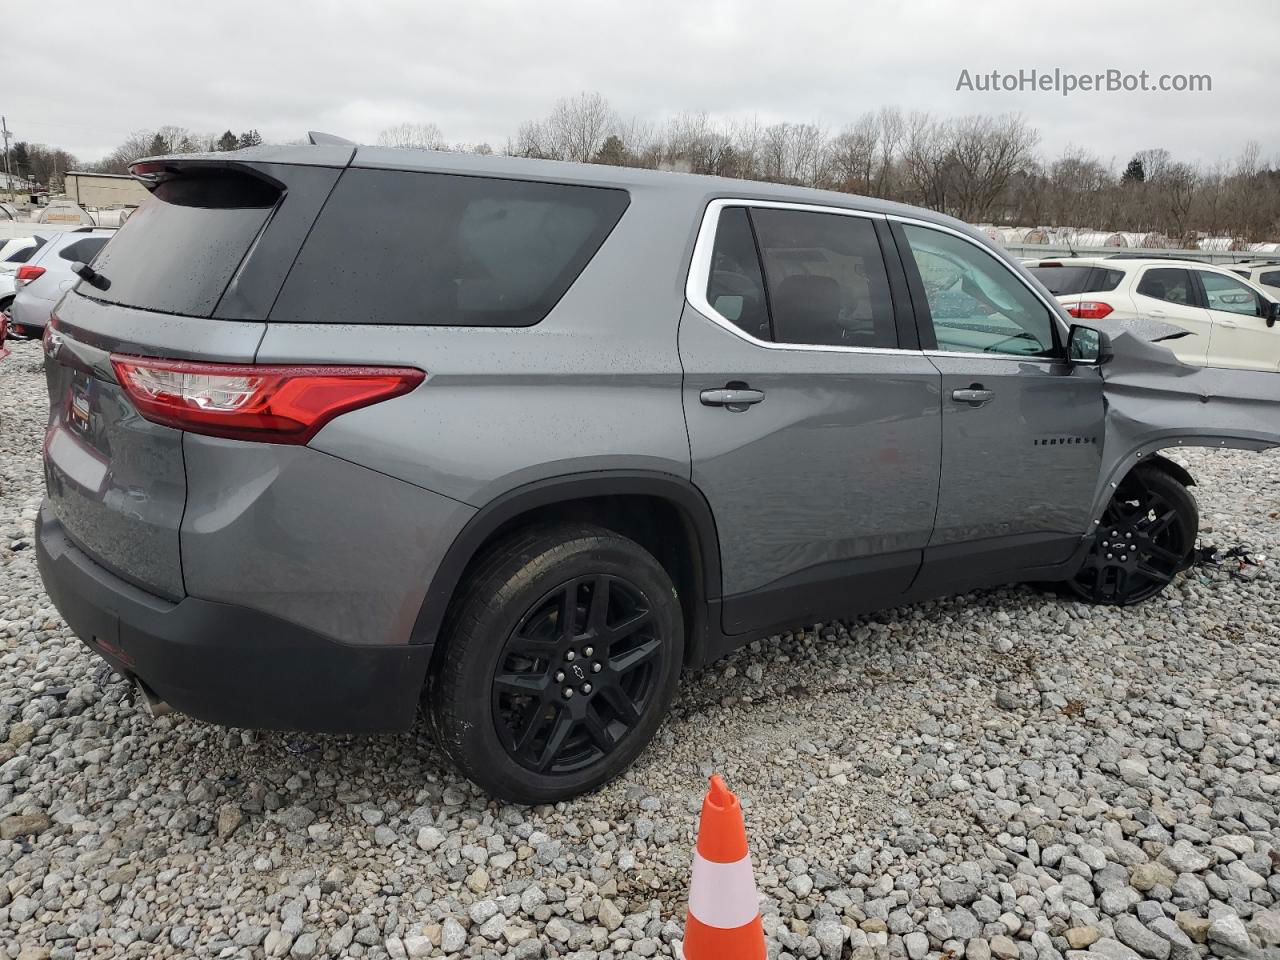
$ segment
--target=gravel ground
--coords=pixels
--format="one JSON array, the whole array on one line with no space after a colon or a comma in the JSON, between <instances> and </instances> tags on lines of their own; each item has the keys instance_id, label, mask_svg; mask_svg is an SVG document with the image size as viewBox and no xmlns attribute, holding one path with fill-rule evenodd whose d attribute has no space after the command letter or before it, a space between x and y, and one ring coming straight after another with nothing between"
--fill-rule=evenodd
<instances>
[{"instance_id":1,"label":"gravel ground","mask_svg":"<svg viewBox=\"0 0 1280 960\"><path fill-rule=\"evenodd\" d=\"M696 814L708 772L721 771L744 799L773 957L966 957L970 960L1117 960L1280 955L1280 608L1273 565L1242 581L1220 567L1199 568L1157 601L1134 611L1091 608L1022 587L984 592L774 638L690 677L657 741L623 780L576 802L528 810L492 803L450 772L423 734L358 739L228 731L179 717L148 720L127 689L73 638L41 590L30 539L42 484L38 456L45 406L37 345L22 344L0 368L0 957L637 957L670 956L681 934ZM1178 457L1197 475L1206 539L1280 556L1280 456L1184 450Z\"/></svg>"}]
</instances>

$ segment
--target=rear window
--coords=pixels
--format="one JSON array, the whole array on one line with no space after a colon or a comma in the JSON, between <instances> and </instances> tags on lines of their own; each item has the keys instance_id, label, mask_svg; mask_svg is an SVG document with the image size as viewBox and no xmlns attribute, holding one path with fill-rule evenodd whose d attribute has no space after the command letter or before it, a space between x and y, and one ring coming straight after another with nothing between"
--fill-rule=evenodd
<instances>
[{"instance_id":1,"label":"rear window","mask_svg":"<svg viewBox=\"0 0 1280 960\"><path fill-rule=\"evenodd\" d=\"M211 171L186 174L157 185L151 195L113 236L94 268L111 282L108 289L90 291L95 299L152 310L202 317L209 317L248 249L266 223L280 195L275 187L249 174Z\"/></svg>"},{"instance_id":2,"label":"rear window","mask_svg":"<svg viewBox=\"0 0 1280 960\"><path fill-rule=\"evenodd\" d=\"M1067 265L1058 266L1029 266L1028 271L1056 297L1068 297L1075 293L1083 293L1094 289L1091 284L1093 274L1098 272L1095 268L1081 264ZM1107 273L1117 273L1113 270Z\"/></svg>"},{"instance_id":3,"label":"rear window","mask_svg":"<svg viewBox=\"0 0 1280 960\"><path fill-rule=\"evenodd\" d=\"M304 322L476 326L530 326L546 316L585 267L621 217L630 200L625 190L441 174L356 169L344 173L308 238L269 318L273 322Z\"/></svg>"}]
</instances>

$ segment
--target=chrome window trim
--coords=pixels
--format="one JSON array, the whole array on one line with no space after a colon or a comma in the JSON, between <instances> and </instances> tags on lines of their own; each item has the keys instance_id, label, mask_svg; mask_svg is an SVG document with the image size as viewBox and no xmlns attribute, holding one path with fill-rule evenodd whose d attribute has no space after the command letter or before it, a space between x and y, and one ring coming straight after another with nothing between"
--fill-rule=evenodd
<instances>
[{"instance_id":1,"label":"chrome window trim","mask_svg":"<svg viewBox=\"0 0 1280 960\"><path fill-rule=\"evenodd\" d=\"M837 207L780 201L722 198L709 202L703 216L695 243L684 294L689 305L709 320L752 345L772 350L883 355L920 355L921 351L904 348L880 348L765 341L751 335L715 310L706 298L713 249L721 212L728 207L745 207L779 209L857 217L872 220L886 220L885 214Z\"/></svg>"},{"instance_id":2,"label":"chrome window trim","mask_svg":"<svg viewBox=\"0 0 1280 960\"><path fill-rule=\"evenodd\" d=\"M1000 258L994 255L988 247L976 238L963 232L942 224L894 214L886 216L887 220L934 230L952 235L966 241L1000 263ZM1069 328L1058 312L1061 308L1061 304L1051 303L1023 276L1016 271L1008 268L1006 263L1007 272L1014 277L1045 306L1056 325L1065 349ZM967 354L971 356L996 357L1011 357L1017 359L1052 359L1003 354ZM949 351L938 351L952 355L965 355L958 352L953 354Z\"/></svg>"},{"instance_id":3,"label":"chrome window trim","mask_svg":"<svg viewBox=\"0 0 1280 960\"><path fill-rule=\"evenodd\" d=\"M872 220L897 221L949 233L969 242L990 255L990 251L974 238L947 226L913 218L847 208L795 202L737 198L719 198L709 202L700 223L687 278L685 294L687 303L709 320L741 339L755 346L771 350L879 355L913 355L1005 360L1054 364L1067 362L1065 358L1048 358L1026 355L999 353L966 353L955 351L928 351L906 348L879 348L764 341L751 335L715 310L705 298L716 234L721 211L729 207L754 207L851 216ZM1051 304L1022 277L1012 270L1008 270L1050 311L1066 343L1067 327Z\"/></svg>"}]
</instances>

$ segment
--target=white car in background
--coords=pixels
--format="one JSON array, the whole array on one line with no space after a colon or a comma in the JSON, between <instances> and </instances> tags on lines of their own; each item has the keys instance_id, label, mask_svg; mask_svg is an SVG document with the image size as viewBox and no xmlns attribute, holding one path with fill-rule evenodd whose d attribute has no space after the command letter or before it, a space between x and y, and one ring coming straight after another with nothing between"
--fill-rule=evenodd
<instances>
[{"instance_id":1,"label":"white car in background","mask_svg":"<svg viewBox=\"0 0 1280 960\"><path fill-rule=\"evenodd\" d=\"M1055 295L1070 315L1083 320L1149 318L1180 326L1191 334L1165 343L1183 362L1204 366L1280 371L1280 297L1224 268L1200 262L1169 259L1067 258L1038 260L1025 264L1031 273Z\"/></svg>"},{"instance_id":2,"label":"white car in background","mask_svg":"<svg viewBox=\"0 0 1280 960\"><path fill-rule=\"evenodd\" d=\"M0 313L6 312L12 304L16 290L16 273L21 266L26 263L35 251L45 242L43 238L24 237L0 241Z\"/></svg>"},{"instance_id":3,"label":"white car in background","mask_svg":"<svg viewBox=\"0 0 1280 960\"><path fill-rule=\"evenodd\" d=\"M1250 260L1231 264L1228 269L1261 287L1272 297L1280 300L1280 260L1272 259Z\"/></svg>"}]
</instances>

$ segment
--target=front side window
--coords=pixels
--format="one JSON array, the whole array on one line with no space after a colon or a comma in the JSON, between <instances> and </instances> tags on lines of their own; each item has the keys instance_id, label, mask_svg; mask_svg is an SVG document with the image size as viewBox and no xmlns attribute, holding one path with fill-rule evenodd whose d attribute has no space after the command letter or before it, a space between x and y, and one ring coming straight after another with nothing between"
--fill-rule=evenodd
<instances>
[{"instance_id":1,"label":"front side window","mask_svg":"<svg viewBox=\"0 0 1280 960\"><path fill-rule=\"evenodd\" d=\"M997 258L958 236L929 228L906 224L902 226L924 287L938 348L945 351L1032 356L1055 356L1059 352L1053 317L1043 302Z\"/></svg>"},{"instance_id":2,"label":"front side window","mask_svg":"<svg viewBox=\"0 0 1280 960\"><path fill-rule=\"evenodd\" d=\"M872 348L897 348L898 340L887 273L872 221L862 217L774 208L756 207L750 213L763 262L776 341L787 343Z\"/></svg>"},{"instance_id":3,"label":"front side window","mask_svg":"<svg viewBox=\"0 0 1280 960\"><path fill-rule=\"evenodd\" d=\"M762 340L771 340L768 307L761 269L747 210L741 206L722 210L717 227L706 294L707 303L722 316L750 335Z\"/></svg>"},{"instance_id":4,"label":"front side window","mask_svg":"<svg viewBox=\"0 0 1280 960\"><path fill-rule=\"evenodd\" d=\"M1205 292L1209 309L1249 316L1263 316L1265 312L1262 298L1248 286L1230 277L1206 271L1197 271Z\"/></svg>"},{"instance_id":5,"label":"front side window","mask_svg":"<svg viewBox=\"0 0 1280 960\"><path fill-rule=\"evenodd\" d=\"M1137 294L1170 303L1189 306L1195 305L1196 299L1194 295L1189 271L1184 269L1168 268L1154 268L1145 271L1136 289Z\"/></svg>"}]
</instances>

